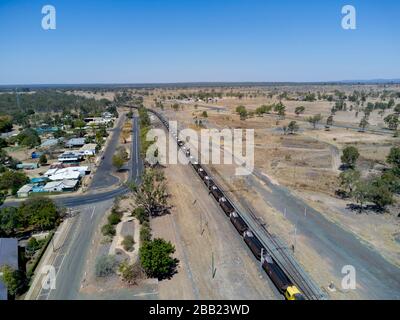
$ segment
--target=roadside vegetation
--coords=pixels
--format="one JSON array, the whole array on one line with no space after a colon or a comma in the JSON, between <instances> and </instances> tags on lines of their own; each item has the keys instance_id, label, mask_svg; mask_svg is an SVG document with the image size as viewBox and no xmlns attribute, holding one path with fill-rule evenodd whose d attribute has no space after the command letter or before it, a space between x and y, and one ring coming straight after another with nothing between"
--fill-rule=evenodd
<instances>
[{"instance_id":1,"label":"roadside vegetation","mask_svg":"<svg viewBox=\"0 0 400 320\"><path fill-rule=\"evenodd\" d=\"M40 197L42 198L33 198L25 201L18 207L5 207L0 209L0 237L14 238L25 237L29 239L25 248L20 257L22 264L19 270L14 270L8 266L1 266L0 271L2 274L2 278L11 296L23 294L27 290L30 280L41 257L53 236L52 230L56 228L65 214L65 210L56 206L56 204L49 198ZM39 232L48 232L47 236L44 236L38 239L34 235Z\"/></svg>"},{"instance_id":2,"label":"roadside vegetation","mask_svg":"<svg viewBox=\"0 0 400 320\"><path fill-rule=\"evenodd\" d=\"M371 203L375 206L367 208L383 213L388 205L391 205L395 203L394 194L400 194L400 148L396 147L392 147L386 161L390 168L379 175L363 177L360 171L357 169L356 164L359 154L358 150L353 146L349 146L343 150L342 159L344 170L339 177L341 186L345 188L336 192L342 196L353 199L357 204L356 208L360 213L364 210L367 203Z\"/></svg>"}]
</instances>

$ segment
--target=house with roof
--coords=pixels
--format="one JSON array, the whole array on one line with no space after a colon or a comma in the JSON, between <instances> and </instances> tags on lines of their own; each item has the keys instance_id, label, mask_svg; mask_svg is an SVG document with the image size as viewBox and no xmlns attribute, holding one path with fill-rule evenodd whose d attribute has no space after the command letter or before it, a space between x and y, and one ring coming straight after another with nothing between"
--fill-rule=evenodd
<instances>
[{"instance_id":1,"label":"house with roof","mask_svg":"<svg viewBox=\"0 0 400 320\"><path fill-rule=\"evenodd\" d=\"M15 270L19 269L18 262L18 240L15 238L0 238L0 268L4 266L8 266ZM1 279L1 273L0 276L0 300L8 300L8 293L7 289L5 285Z\"/></svg>"},{"instance_id":2,"label":"house with roof","mask_svg":"<svg viewBox=\"0 0 400 320\"><path fill-rule=\"evenodd\" d=\"M39 167L37 163L19 163L21 164L17 164L16 168L18 169L33 170L38 168Z\"/></svg>"},{"instance_id":3,"label":"house with roof","mask_svg":"<svg viewBox=\"0 0 400 320\"><path fill-rule=\"evenodd\" d=\"M32 192L32 187L33 189L34 184L27 184L23 186L17 191L17 197L20 198L24 198L28 197L31 192Z\"/></svg>"},{"instance_id":4,"label":"house with roof","mask_svg":"<svg viewBox=\"0 0 400 320\"><path fill-rule=\"evenodd\" d=\"M85 138L72 138L66 142L66 146L69 148L78 147L82 147L85 143Z\"/></svg>"},{"instance_id":5,"label":"house with roof","mask_svg":"<svg viewBox=\"0 0 400 320\"><path fill-rule=\"evenodd\" d=\"M81 173L78 171L64 171L60 172L57 172L49 177L50 180L53 181L72 180L77 180L81 178ZM63 170L65 169L61 169L59 170Z\"/></svg>"},{"instance_id":6,"label":"house with roof","mask_svg":"<svg viewBox=\"0 0 400 320\"><path fill-rule=\"evenodd\" d=\"M63 192L74 191L77 189L78 185L78 180L73 180L63 179L65 180L57 181L52 181L46 184L43 188L43 192Z\"/></svg>"},{"instance_id":7,"label":"house with roof","mask_svg":"<svg viewBox=\"0 0 400 320\"><path fill-rule=\"evenodd\" d=\"M63 168L57 169L59 168L50 169L44 173L44 177L46 177L50 179L50 180L54 180L51 178L56 175L61 175L65 174L66 175L72 172L77 172L79 173L79 177L82 177L89 173L90 171L88 166L72 166L74 167L69 167Z\"/></svg>"},{"instance_id":8,"label":"house with roof","mask_svg":"<svg viewBox=\"0 0 400 320\"><path fill-rule=\"evenodd\" d=\"M78 162L82 160L83 159L83 155L81 152L71 151L67 151L69 152L65 152L58 157L58 161L61 162Z\"/></svg>"},{"instance_id":9,"label":"house with roof","mask_svg":"<svg viewBox=\"0 0 400 320\"><path fill-rule=\"evenodd\" d=\"M81 147L79 151L85 156L94 156L96 154L97 144L96 144L90 143L92 144L85 144L85 145Z\"/></svg>"}]
</instances>

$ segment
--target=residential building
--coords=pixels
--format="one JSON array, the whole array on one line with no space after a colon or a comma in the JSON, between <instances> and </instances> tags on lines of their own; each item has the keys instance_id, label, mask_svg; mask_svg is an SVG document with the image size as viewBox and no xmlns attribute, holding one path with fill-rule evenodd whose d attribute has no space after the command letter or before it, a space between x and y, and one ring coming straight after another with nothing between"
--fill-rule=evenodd
<instances>
[{"instance_id":1,"label":"residential building","mask_svg":"<svg viewBox=\"0 0 400 320\"><path fill-rule=\"evenodd\" d=\"M60 192L75 191L78 185L78 180L73 180L63 179L65 180L57 181L53 181L48 183L43 187L43 191L46 192Z\"/></svg>"},{"instance_id":2,"label":"residential building","mask_svg":"<svg viewBox=\"0 0 400 320\"><path fill-rule=\"evenodd\" d=\"M63 172L58 172L48 177L52 181L73 180L77 180L80 179L81 175L79 171L65 171ZM64 169L59 169L62 170L66 170Z\"/></svg>"},{"instance_id":3,"label":"residential building","mask_svg":"<svg viewBox=\"0 0 400 320\"><path fill-rule=\"evenodd\" d=\"M79 151L81 152L86 156L92 156L96 154L96 152L97 144L85 144L84 147L83 145Z\"/></svg>"},{"instance_id":4,"label":"residential building","mask_svg":"<svg viewBox=\"0 0 400 320\"><path fill-rule=\"evenodd\" d=\"M18 169L33 170L38 168L39 167L37 163L20 163L22 164L17 164L16 168Z\"/></svg>"},{"instance_id":5,"label":"residential building","mask_svg":"<svg viewBox=\"0 0 400 320\"><path fill-rule=\"evenodd\" d=\"M31 192L34 185L32 184L27 184L23 186L17 191L17 197L20 198L24 198L28 197Z\"/></svg>"},{"instance_id":6,"label":"residential building","mask_svg":"<svg viewBox=\"0 0 400 320\"><path fill-rule=\"evenodd\" d=\"M73 138L69 140L68 140L66 144L66 146L70 148L75 147L82 147L85 143L85 138Z\"/></svg>"},{"instance_id":7,"label":"residential building","mask_svg":"<svg viewBox=\"0 0 400 320\"><path fill-rule=\"evenodd\" d=\"M83 158L83 156L81 152L71 151L67 151L69 152L65 152L58 157L58 161L63 162L78 162L82 160Z\"/></svg>"}]
</instances>

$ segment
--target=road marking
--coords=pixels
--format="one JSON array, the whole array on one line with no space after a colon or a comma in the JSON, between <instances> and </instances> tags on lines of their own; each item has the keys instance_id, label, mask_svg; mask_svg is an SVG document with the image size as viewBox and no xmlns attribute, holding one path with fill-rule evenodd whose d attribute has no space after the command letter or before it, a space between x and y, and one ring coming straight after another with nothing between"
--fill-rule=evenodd
<instances>
[{"instance_id":1,"label":"road marking","mask_svg":"<svg viewBox=\"0 0 400 320\"><path fill-rule=\"evenodd\" d=\"M156 295L159 293L157 292L151 292L149 293L142 293L132 295L134 296L143 296L152 295Z\"/></svg>"},{"instance_id":2,"label":"road marking","mask_svg":"<svg viewBox=\"0 0 400 320\"><path fill-rule=\"evenodd\" d=\"M93 206L93 210L91 216L90 220L91 219L92 220L95 210L96 206Z\"/></svg>"}]
</instances>

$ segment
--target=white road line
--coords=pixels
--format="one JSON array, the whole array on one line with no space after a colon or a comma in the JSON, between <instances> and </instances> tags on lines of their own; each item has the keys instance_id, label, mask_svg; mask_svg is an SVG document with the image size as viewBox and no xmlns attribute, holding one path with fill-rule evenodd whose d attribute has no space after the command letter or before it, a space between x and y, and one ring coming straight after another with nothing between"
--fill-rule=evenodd
<instances>
[{"instance_id":1,"label":"white road line","mask_svg":"<svg viewBox=\"0 0 400 320\"><path fill-rule=\"evenodd\" d=\"M95 210L96 206L93 206L93 210L91 216L90 220L91 219L92 220Z\"/></svg>"}]
</instances>

